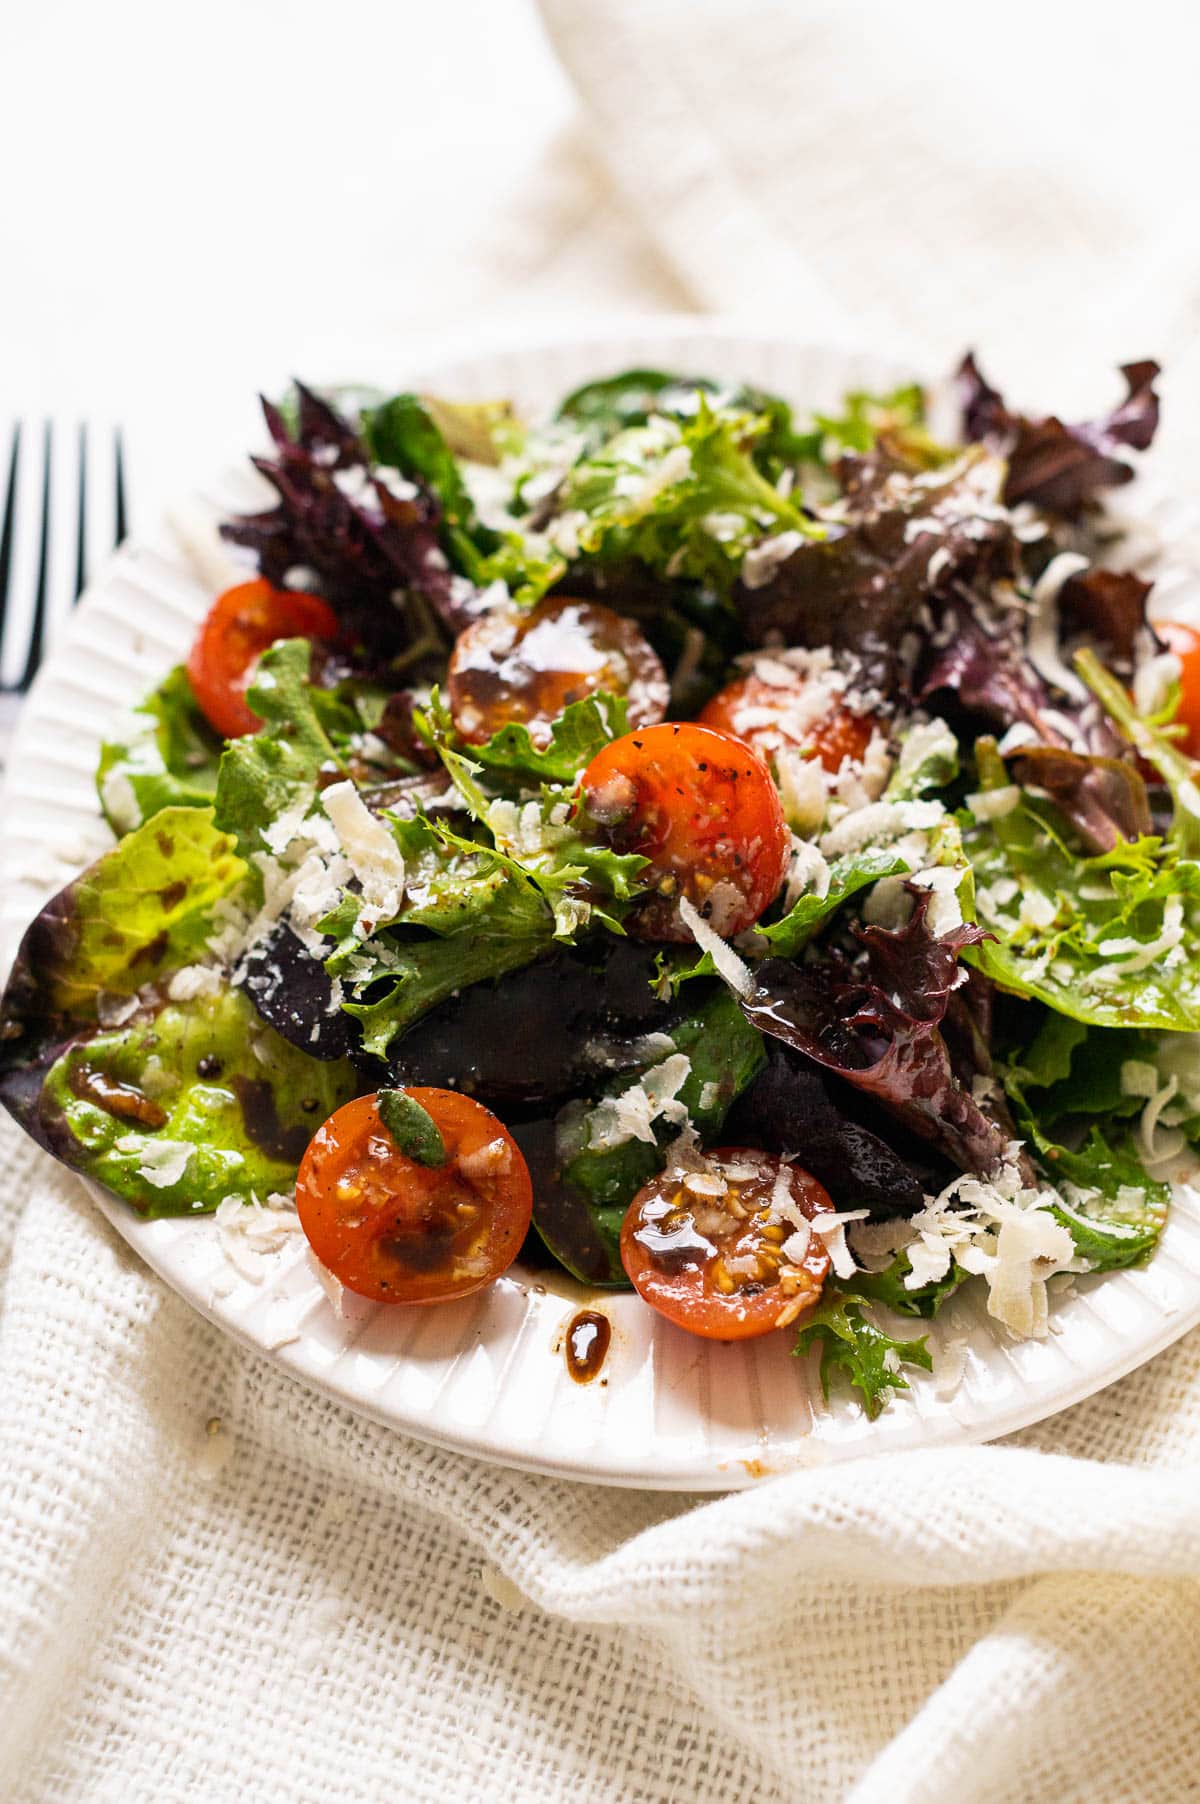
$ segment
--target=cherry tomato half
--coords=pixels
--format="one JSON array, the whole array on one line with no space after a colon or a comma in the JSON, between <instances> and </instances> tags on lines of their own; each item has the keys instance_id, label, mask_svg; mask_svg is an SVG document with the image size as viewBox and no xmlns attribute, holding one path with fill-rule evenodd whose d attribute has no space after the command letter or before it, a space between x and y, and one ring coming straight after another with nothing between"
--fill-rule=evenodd
<instances>
[{"instance_id":1,"label":"cherry tomato half","mask_svg":"<svg viewBox=\"0 0 1200 1804\"><path fill-rule=\"evenodd\" d=\"M663 720L670 692L661 661L633 621L601 605L557 595L527 614L505 606L483 615L459 635L451 656L448 675L449 702L458 732L469 742L482 743L510 721L526 724L535 745L549 742L551 723L566 705L601 690L626 697L630 724L641 725Z\"/></svg>"},{"instance_id":2,"label":"cherry tomato half","mask_svg":"<svg viewBox=\"0 0 1200 1804\"><path fill-rule=\"evenodd\" d=\"M651 862L645 875L658 889L629 916L628 929L640 938L687 942L693 937L679 916L677 897L683 893L719 934L727 938L752 925L772 901L782 882L791 846L779 795L765 763L739 739L695 723L665 723L627 734L604 747L587 766L582 779L582 802L618 852L644 854Z\"/></svg>"},{"instance_id":3,"label":"cherry tomato half","mask_svg":"<svg viewBox=\"0 0 1200 1804\"><path fill-rule=\"evenodd\" d=\"M810 684L800 671L790 672L787 665L771 660L771 671L780 680L770 681L753 670L734 680L709 701L698 718L705 724L739 737L767 760L784 747L809 750L826 770L835 775L845 761L861 762L877 724L871 714L855 712L835 699L813 718L811 714Z\"/></svg>"},{"instance_id":4,"label":"cherry tomato half","mask_svg":"<svg viewBox=\"0 0 1200 1804\"><path fill-rule=\"evenodd\" d=\"M300 1164L295 1195L300 1223L317 1259L350 1290L383 1303L429 1304L466 1296L490 1283L512 1264L531 1222L532 1186L526 1162L502 1123L482 1105L459 1092L414 1086L407 1091L432 1118L442 1136L447 1157L441 1167L426 1166L403 1154L379 1119L376 1094L360 1097L339 1108L316 1133Z\"/></svg>"},{"instance_id":5,"label":"cherry tomato half","mask_svg":"<svg viewBox=\"0 0 1200 1804\"><path fill-rule=\"evenodd\" d=\"M1192 758L1200 758L1200 633L1195 628L1176 621L1154 622L1154 632L1180 662L1180 700L1175 720L1186 729L1186 737L1179 741L1182 747Z\"/></svg>"},{"instance_id":6,"label":"cherry tomato half","mask_svg":"<svg viewBox=\"0 0 1200 1804\"><path fill-rule=\"evenodd\" d=\"M831 1261L823 1241L806 1226L812 1217L834 1209L828 1194L811 1175L762 1151L735 1147L708 1152L700 1172L669 1167L635 1196L623 1223L619 1248L624 1269L644 1301L678 1326L704 1338L731 1340L755 1337L792 1324L818 1301ZM777 1187L781 1172L787 1174L785 1186Z\"/></svg>"},{"instance_id":7,"label":"cherry tomato half","mask_svg":"<svg viewBox=\"0 0 1200 1804\"><path fill-rule=\"evenodd\" d=\"M339 635L339 619L325 601L305 592L278 590L261 578L228 589L216 601L203 622L188 659L187 672L195 697L212 726L229 738L257 731L262 723L245 702L245 691L258 656L274 642L291 637L306 637L332 641Z\"/></svg>"}]
</instances>

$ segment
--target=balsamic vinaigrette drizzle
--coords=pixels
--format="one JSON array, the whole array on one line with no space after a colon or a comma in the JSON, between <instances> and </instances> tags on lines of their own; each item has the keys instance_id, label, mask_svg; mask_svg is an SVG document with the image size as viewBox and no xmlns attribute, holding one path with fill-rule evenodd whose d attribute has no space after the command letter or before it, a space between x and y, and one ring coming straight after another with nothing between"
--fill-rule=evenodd
<instances>
[{"instance_id":1,"label":"balsamic vinaigrette drizzle","mask_svg":"<svg viewBox=\"0 0 1200 1804\"><path fill-rule=\"evenodd\" d=\"M583 1310L576 1313L569 1322L564 1337L564 1352L568 1373L575 1383L589 1384L601 1370L611 1342L612 1329L609 1318L599 1311Z\"/></svg>"}]
</instances>

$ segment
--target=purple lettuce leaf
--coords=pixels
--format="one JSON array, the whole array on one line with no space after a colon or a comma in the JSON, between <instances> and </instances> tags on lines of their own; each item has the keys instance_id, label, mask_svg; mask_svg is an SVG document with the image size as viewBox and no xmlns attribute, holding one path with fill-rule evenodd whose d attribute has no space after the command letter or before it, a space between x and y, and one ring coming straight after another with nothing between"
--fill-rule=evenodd
<instances>
[{"instance_id":1,"label":"purple lettuce leaf","mask_svg":"<svg viewBox=\"0 0 1200 1804\"><path fill-rule=\"evenodd\" d=\"M1136 766L1130 760L1081 755L1058 746L1041 745L1024 749L1011 760L1011 774L1019 784L1045 792L1075 827L1090 852L1105 853L1121 843L1136 840L1154 831L1146 783Z\"/></svg>"},{"instance_id":2,"label":"purple lettuce leaf","mask_svg":"<svg viewBox=\"0 0 1200 1804\"><path fill-rule=\"evenodd\" d=\"M1068 425L1053 415L1036 419L1010 411L1000 392L984 379L972 352L967 354L957 372L965 435L971 442L985 442L1008 459L1008 471L1002 496L1007 506L1026 501L1071 518L1102 490L1130 482L1136 470L1123 452L1127 449L1145 450L1152 442L1159 421L1159 401L1153 385L1160 366L1149 359L1121 366L1128 392L1120 405L1098 420Z\"/></svg>"},{"instance_id":3,"label":"purple lettuce leaf","mask_svg":"<svg viewBox=\"0 0 1200 1804\"><path fill-rule=\"evenodd\" d=\"M1090 696L1082 704L1050 687L1026 657L1022 614L1015 608L1004 612L986 603L991 619L986 627L981 616L984 612L963 589L945 611L930 654L913 685L917 699L945 711L964 713L973 725L985 723L1001 732L1020 722L1032 727L1043 744L1078 750L1106 758L1123 755L1128 748L1103 711Z\"/></svg>"},{"instance_id":4,"label":"purple lettuce leaf","mask_svg":"<svg viewBox=\"0 0 1200 1804\"><path fill-rule=\"evenodd\" d=\"M956 1074L941 1026L952 995L966 980L958 953L989 936L978 926L963 924L938 937L927 926L930 892L916 893L912 916L901 930L856 926L854 932L863 951L853 960L834 949L802 965L774 958L757 966L754 990L742 1005L749 1020L764 1033L783 1042L879 1102L894 1118L965 1171L990 1173L1002 1161L1010 1135L986 1115Z\"/></svg>"},{"instance_id":5,"label":"purple lettuce leaf","mask_svg":"<svg viewBox=\"0 0 1200 1804\"><path fill-rule=\"evenodd\" d=\"M759 644L778 633L788 645L825 646L858 653L871 673L886 680L895 668L900 643L930 599L948 597L957 582L982 575L997 577L1016 572L1019 546L997 506L1004 468L996 459L976 453L947 473L914 477L875 459L858 460L848 477L846 521L828 521L825 539L803 542L758 586L739 583L735 600L750 640Z\"/></svg>"},{"instance_id":6,"label":"purple lettuce leaf","mask_svg":"<svg viewBox=\"0 0 1200 1804\"><path fill-rule=\"evenodd\" d=\"M775 1039L768 1043L768 1064L733 1106L725 1128L729 1144L758 1146L783 1156L797 1156L839 1207L867 1207L874 1218L911 1214L921 1208L926 1192L940 1190L952 1174L921 1141L914 1141L869 1098Z\"/></svg>"},{"instance_id":7,"label":"purple lettuce leaf","mask_svg":"<svg viewBox=\"0 0 1200 1804\"><path fill-rule=\"evenodd\" d=\"M454 579L438 542L439 505L421 484L406 483L401 494L370 474L368 450L347 421L315 393L297 383L298 411L294 434L277 406L264 399L262 406L276 453L251 460L279 497L272 508L223 524L222 536L255 552L262 576L281 587L297 569L314 572L320 592L343 618L349 634L373 649L402 649L414 638L414 625L395 598L418 597L453 631L462 623L461 582Z\"/></svg>"},{"instance_id":8,"label":"purple lettuce leaf","mask_svg":"<svg viewBox=\"0 0 1200 1804\"><path fill-rule=\"evenodd\" d=\"M1153 585L1130 571L1119 572L1100 568L1092 568L1068 579L1059 592L1058 603L1061 617L1068 628L1087 635L1102 648L1107 663L1126 674L1131 673L1135 660L1139 636L1147 629L1146 604Z\"/></svg>"}]
</instances>

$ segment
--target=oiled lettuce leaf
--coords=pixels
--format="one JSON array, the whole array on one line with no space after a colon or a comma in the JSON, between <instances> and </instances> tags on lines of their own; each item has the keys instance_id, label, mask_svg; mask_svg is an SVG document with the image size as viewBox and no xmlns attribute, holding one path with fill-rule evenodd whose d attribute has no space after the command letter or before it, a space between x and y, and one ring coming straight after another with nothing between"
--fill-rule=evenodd
<instances>
[{"instance_id":1,"label":"oiled lettuce leaf","mask_svg":"<svg viewBox=\"0 0 1200 1804\"><path fill-rule=\"evenodd\" d=\"M228 1195L247 1201L290 1188L308 1140L329 1114L357 1092L356 1073L347 1061L319 1062L279 1037L259 1019L243 992L228 989L141 1015L122 1027L74 1042L54 1063L46 1076L39 1108L41 1135L61 1159L129 1201L144 1216L210 1212Z\"/></svg>"},{"instance_id":2,"label":"oiled lettuce leaf","mask_svg":"<svg viewBox=\"0 0 1200 1804\"><path fill-rule=\"evenodd\" d=\"M619 1253L619 1233L624 1216L636 1192L663 1167L663 1147L681 1131L683 1108L703 1141L712 1145L732 1104L766 1062L761 1036L748 1024L730 993L717 988L663 1039L641 1069L612 1080L591 1106L573 1105L559 1117L550 1169L535 1173L534 1225L564 1267L585 1281L608 1285L627 1284ZM651 1122L652 1140L622 1133L614 1112L613 1103L656 1076L670 1102Z\"/></svg>"},{"instance_id":3,"label":"oiled lettuce leaf","mask_svg":"<svg viewBox=\"0 0 1200 1804\"><path fill-rule=\"evenodd\" d=\"M235 894L247 876L232 839L215 827L212 809L177 805L163 809L124 839L51 900L26 931L4 1001L6 1057L12 1058L19 1039L12 1022L46 1023L52 1020L95 1020L98 996L132 997L142 986L202 957L214 925L214 905Z\"/></svg>"}]
</instances>

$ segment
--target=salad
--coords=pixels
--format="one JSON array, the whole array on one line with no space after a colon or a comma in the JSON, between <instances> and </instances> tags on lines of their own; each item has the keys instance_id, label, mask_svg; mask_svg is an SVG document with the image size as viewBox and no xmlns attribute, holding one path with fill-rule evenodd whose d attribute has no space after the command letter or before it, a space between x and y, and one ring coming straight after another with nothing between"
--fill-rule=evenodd
<instances>
[{"instance_id":1,"label":"salad","mask_svg":"<svg viewBox=\"0 0 1200 1804\"><path fill-rule=\"evenodd\" d=\"M682 1331L723 1340L785 1332L874 1413L930 1355L919 1326L966 1282L1014 1337L1046 1333L1055 1289L1150 1256L1169 1210L1168 1166L1200 1133L1200 632L1146 617L1150 582L1129 567L1112 501L1157 428L1156 365L1130 364L1115 409L1083 424L1016 412L967 357L957 374L958 426L935 433L921 387L847 395L836 414L805 413L753 386L640 369L590 382L533 424L504 404L299 387L266 410L270 507L222 525L245 576L213 601L189 657L111 731L96 777L115 845L46 906L26 933L0 1009L0 1098L37 1141L148 1217L295 1208L317 1262L342 1285L385 1304L430 1306L480 1290L514 1262L555 1263L590 1287L630 1287Z\"/></svg>"}]
</instances>

